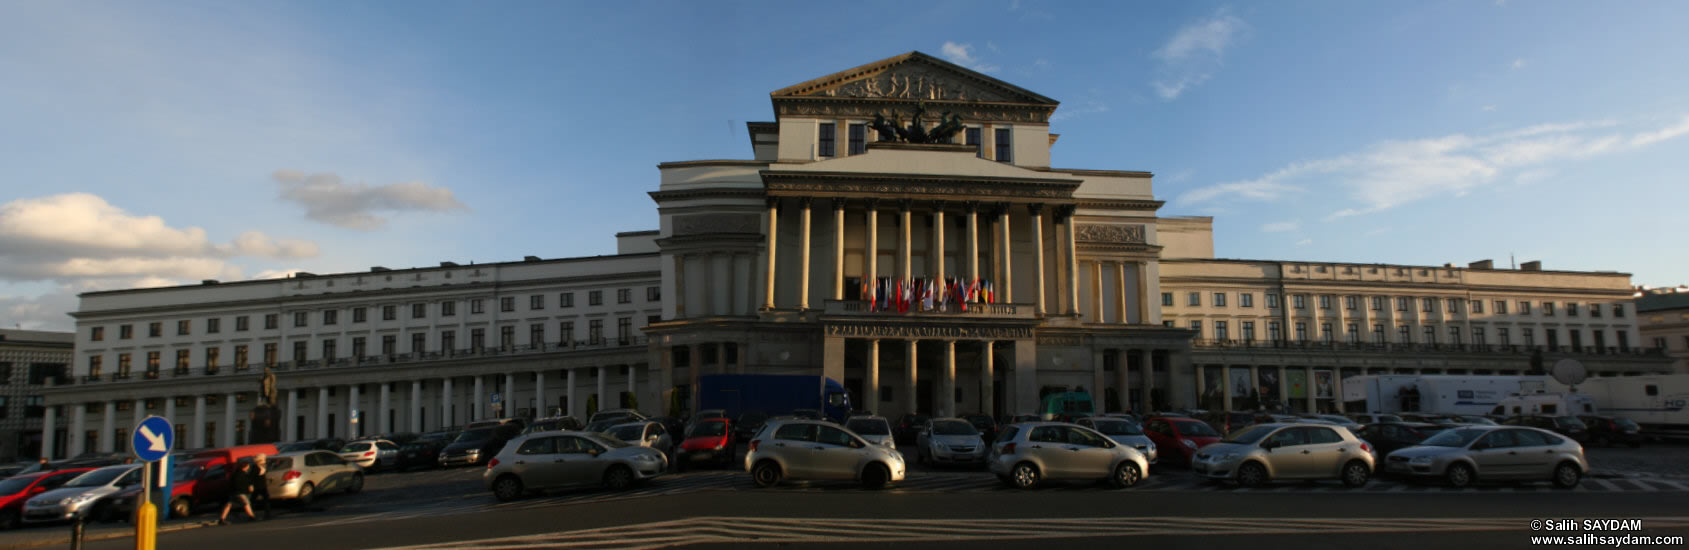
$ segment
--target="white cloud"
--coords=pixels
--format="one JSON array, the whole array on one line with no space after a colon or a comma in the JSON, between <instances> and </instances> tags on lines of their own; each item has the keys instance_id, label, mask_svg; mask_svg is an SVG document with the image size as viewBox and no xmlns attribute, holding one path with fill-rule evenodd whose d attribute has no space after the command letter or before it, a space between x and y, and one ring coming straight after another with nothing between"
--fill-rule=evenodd
<instances>
[{"instance_id":1,"label":"white cloud","mask_svg":"<svg viewBox=\"0 0 1689 550\"><path fill-rule=\"evenodd\" d=\"M1486 105L1482 107L1482 110L1488 112L1494 111L1496 110L1496 106L1492 105Z\"/></svg>"},{"instance_id":2,"label":"white cloud","mask_svg":"<svg viewBox=\"0 0 1689 550\"><path fill-rule=\"evenodd\" d=\"M1107 104L1096 100L1086 100L1083 105L1069 105L1058 108L1058 112L1050 117L1050 121L1059 121L1071 119L1078 116L1108 112L1110 109Z\"/></svg>"},{"instance_id":3,"label":"white cloud","mask_svg":"<svg viewBox=\"0 0 1689 550\"><path fill-rule=\"evenodd\" d=\"M1516 70L1523 68L1527 65L1526 60L1519 58L1512 61L1511 68Z\"/></svg>"},{"instance_id":4,"label":"white cloud","mask_svg":"<svg viewBox=\"0 0 1689 550\"><path fill-rule=\"evenodd\" d=\"M1366 214L1435 196L1459 196L1510 175L1516 183L1529 184L1552 176L1549 165L1633 149L1689 134L1689 116L1674 125L1628 136L1610 129L1619 123L1605 120L1538 125L1476 137L1458 134L1426 139L1378 142L1355 152L1330 158L1294 164L1253 180L1215 184L1190 191L1180 196L1181 201L1194 203L1223 198L1269 201L1300 190L1325 185L1343 190L1358 204L1338 209L1324 219L1329 220Z\"/></svg>"},{"instance_id":5,"label":"white cloud","mask_svg":"<svg viewBox=\"0 0 1689 550\"><path fill-rule=\"evenodd\" d=\"M338 175L331 173L304 174L294 170L278 170L272 176L281 188L281 198L305 206L307 218L344 228L364 230L375 230L387 224L387 218L376 215L377 212L429 211L436 212L466 210L467 206L457 200L449 189L430 186L420 182L405 182L377 186L361 183L346 184Z\"/></svg>"},{"instance_id":6,"label":"white cloud","mask_svg":"<svg viewBox=\"0 0 1689 550\"><path fill-rule=\"evenodd\" d=\"M981 72L995 72L1001 68L998 66L985 63L973 55L973 47L971 43L965 44L959 44L947 40L941 47L941 55L950 62Z\"/></svg>"},{"instance_id":7,"label":"white cloud","mask_svg":"<svg viewBox=\"0 0 1689 550\"><path fill-rule=\"evenodd\" d=\"M1222 9L1211 16L1191 23L1179 29L1166 43L1150 55L1159 62L1158 76L1152 83L1158 95L1167 100L1175 99L1189 89L1210 79L1222 64L1223 57L1227 49L1237 42L1248 27L1243 20Z\"/></svg>"},{"instance_id":8,"label":"white cloud","mask_svg":"<svg viewBox=\"0 0 1689 550\"><path fill-rule=\"evenodd\" d=\"M66 313L77 309L78 299L70 289L62 287L56 291L30 297L0 296L0 328L17 328L27 330L54 330L65 331L74 329L74 320Z\"/></svg>"},{"instance_id":9,"label":"white cloud","mask_svg":"<svg viewBox=\"0 0 1689 550\"><path fill-rule=\"evenodd\" d=\"M1295 246L1300 247L1305 247L1313 244L1313 239L1305 239L1295 242Z\"/></svg>"},{"instance_id":10,"label":"white cloud","mask_svg":"<svg viewBox=\"0 0 1689 550\"><path fill-rule=\"evenodd\" d=\"M1296 231L1300 226L1300 220L1288 220L1286 221L1274 222L1265 224L1260 227L1260 232L1287 232Z\"/></svg>"}]
</instances>

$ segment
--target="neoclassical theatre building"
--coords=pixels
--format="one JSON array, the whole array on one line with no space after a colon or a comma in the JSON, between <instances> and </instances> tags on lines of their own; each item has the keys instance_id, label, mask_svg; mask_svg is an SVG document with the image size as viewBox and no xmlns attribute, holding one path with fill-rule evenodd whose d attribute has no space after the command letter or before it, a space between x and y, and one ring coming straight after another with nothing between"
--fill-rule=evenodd
<instances>
[{"instance_id":1,"label":"neoclassical theatre building","mask_svg":"<svg viewBox=\"0 0 1689 550\"><path fill-rule=\"evenodd\" d=\"M1057 101L916 51L773 91L774 121L748 123L751 159L677 161L658 165L658 230L618 234L616 255L395 269L83 294L77 313L75 376L70 384L47 388L48 415L67 415L68 427L45 438L57 455L123 448L137 419L155 413L174 420L186 448L244 442L263 370L276 373L284 440L437 429L495 416L584 415L590 410L628 405L655 414L690 411L700 375L723 373L824 375L845 384L856 408L895 418L904 412L1031 414L1050 391L1091 391L1105 408L1240 407L1274 399L1304 410L1342 410L1334 391L1343 377L1376 372L1521 372L1538 348L1551 360L1576 355L1599 374L1663 372L1670 362L1638 347L1628 274L1499 269L1214 259L1210 218L1160 217L1150 172L1052 167L1050 120Z\"/></svg>"}]
</instances>

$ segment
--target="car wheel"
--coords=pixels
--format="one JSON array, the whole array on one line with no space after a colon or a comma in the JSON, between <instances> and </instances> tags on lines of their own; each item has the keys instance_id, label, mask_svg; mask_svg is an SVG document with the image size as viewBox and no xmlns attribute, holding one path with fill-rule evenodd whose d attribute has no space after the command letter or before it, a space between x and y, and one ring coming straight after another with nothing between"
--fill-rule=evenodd
<instances>
[{"instance_id":1,"label":"car wheel","mask_svg":"<svg viewBox=\"0 0 1689 550\"><path fill-rule=\"evenodd\" d=\"M308 482L301 486L296 498L297 502L303 506L308 506L314 501L315 493L313 483Z\"/></svg>"},{"instance_id":2,"label":"car wheel","mask_svg":"<svg viewBox=\"0 0 1689 550\"><path fill-rule=\"evenodd\" d=\"M170 516L173 518L185 518L191 515L192 509L192 503L188 498L182 497L171 502L170 509Z\"/></svg>"},{"instance_id":3,"label":"car wheel","mask_svg":"<svg viewBox=\"0 0 1689 550\"><path fill-rule=\"evenodd\" d=\"M754 466L751 473L753 481L758 487L767 488L775 486L779 481L782 476L779 466L772 461L763 461Z\"/></svg>"},{"instance_id":4,"label":"car wheel","mask_svg":"<svg viewBox=\"0 0 1689 550\"><path fill-rule=\"evenodd\" d=\"M865 488L870 489L879 489L884 487L889 481L890 477L889 470L883 465L876 463L868 466L863 473L862 478L862 483Z\"/></svg>"},{"instance_id":5,"label":"car wheel","mask_svg":"<svg viewBox=\"0 0 1689 550\"><path fill-rule=\"evenodd\" d=\"M1015 487L1021 489L1032 489L1036 487L1040 480L1040 474L1037 468L1033 465L1029 463L1020 463L1015 466L1010 475L1010 480Z\"/></svg>"},{"instance_id":6,"label":"car wheel","mask_svg":"<svg viewBox=\"0 0 1689 550\"><path fill-rule=\"evenodd\" d=\"M1470 486L1474 480L1474 473L1471 467L1464 464L1457 463L1449 466L1445 473L1444 477L1447 484L1452 487L1458 488L1462 488Z\"/></svg>"},{"instance_id":7,"label":"car wheel","mask_svg":"<svg viewBox=\"0 0 1689 550\"><path fill-rule=\"evenodd\" d=\"M351 481L346 492L349 494L354 494L360 492L363 488L365 480L363 474L359 473L354 473Z\"/></svg>"},{"instance_id":8,"label":"car wheel","mask_svg":"<svg viewBox=\"0 0 1689 550\"><path fill-rule=\"evenodd\" d=\"M8 530L17 528L20 522L19 512L11 510L0 511L0 530Z\"/></svg>"},{"instance_id":9,"label":"car wheel","mask_svg":"<svg viewBox=\"0 0 1689 550\"><path fill-rule=\"evenodd\" d=\"M1126 461L1117 466L1111 479L1111 481L1116 488L1128 488L1134 486L1141 480L1142 472L1136 464L1130 461Z\"/></svg>"},{"instance_id":10,"label":"car wheel","mask_svg":"<svg viewBox=\"0 0 1689 550\"><path fill-rule=\"evenodd\" d=\"M496 480L493 486L494 495L499 501L507 502L515 500L519 498L523 495L524 490L522 482L515 475L505 475Z\"/></svg>"},{"instance_id":11,"label":"car wheel","mask_svg":"<svg viewBox=\"0 0 1689 550\"><path fill-rule=\"evenodd\" d=\"M604 481L604 485L609 489L615 491L620 491L625 490L632 486L634 480L632 471L625 466L617 465L608 470L605 474Z\"/></svg>"},{"instance_id":12,"label":"car wheel","mask_svg":"<svg viewBox=\"0 0 1689 550\"><path fill-rule=\"evenodd\" d=\"M1239 484L1244 487L1259 487L1265 484L1268 480L1268 474L1265 468L1258 463L1252 462L1248 462L1239 467L1237 474L1237 479Z\"/></svg>"},{"instance_id":13,"label":"car wheel","mask_svg":"<svg viewBox=\"0 0 1689 550\"><path fill-rule=\"evenodd\" d=\"M1353 488L1357 488L1365 486L1371 477L1371 471L1363 461L1355 460L1346 464L1342 472L1342 481L1348 487Z\"/></svg>"},{"instance_id":14,"label":"car wheel","mask_svg":"<svg viewBox=\"0 0 1689 550\"><path fill-rule=\"evenodd\" d=\"M1581 471L1576 465L1570 462L1564 462L1557 466L1554 472L1553 482L1555 486L1564 489L1569 489L1578 485L1581 479Z\"/></svg>"}]
</instances>

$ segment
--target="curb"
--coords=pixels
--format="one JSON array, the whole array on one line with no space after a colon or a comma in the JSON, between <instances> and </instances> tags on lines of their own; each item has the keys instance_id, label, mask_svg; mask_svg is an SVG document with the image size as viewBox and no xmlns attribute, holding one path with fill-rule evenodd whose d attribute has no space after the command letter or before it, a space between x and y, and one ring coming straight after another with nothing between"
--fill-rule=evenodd
<instances>
[{"instance_id":1,"label":"curb","mask_svg":"<svg viewBox=\"0 0 1689 550\"><path fill-rule=\"evenodd\" d=\"M116 529L102 533L85 533L83 542L92 542L134 537L133 529ZM61 538L34 540L18 543L10 548L29 548L69 544L71 540L68 535ZM167 524L159 526L156 532L161 534L178 531L188 530L211 526L216 522L202 522Z\"/></svg>"}]
</instances>

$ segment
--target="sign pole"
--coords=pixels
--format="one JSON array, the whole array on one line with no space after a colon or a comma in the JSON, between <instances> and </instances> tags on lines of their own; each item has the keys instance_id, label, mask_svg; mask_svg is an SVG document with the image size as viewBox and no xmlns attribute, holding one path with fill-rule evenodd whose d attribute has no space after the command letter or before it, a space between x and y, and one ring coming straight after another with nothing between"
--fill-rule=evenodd
<instances>
[{"instance_id":1,"label":"sign pole","mask_svg":"<svg viewBox=\"0 0 1689 550\"><path fill-rule=\"evenodd\" d=\"M142 466L142 489L141 498L137 500L134 523L136 528L135 543L136 550L154 550L155 544L157 511L150 499L151 487L151 475L154 464L149 463Z\"/></svg>"},{"instance_id":2,"label":"sign pole","mask_svg":"<svg viewBox=\"0 0 1689 550\"><path fill-rule=\"evenodd\" d=\"M168 454L174 443L173 429L168 420L157 416L147 416L134 428L130 449L143 464L142 469L141 491L136 500L136 508L134 517L136 550L155 550L158 510L151 500L154 482L153 468L159 468L158 481L161 486L168 477L165 472L168 462Z\"/></svg>"}]
</instances>

